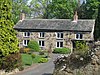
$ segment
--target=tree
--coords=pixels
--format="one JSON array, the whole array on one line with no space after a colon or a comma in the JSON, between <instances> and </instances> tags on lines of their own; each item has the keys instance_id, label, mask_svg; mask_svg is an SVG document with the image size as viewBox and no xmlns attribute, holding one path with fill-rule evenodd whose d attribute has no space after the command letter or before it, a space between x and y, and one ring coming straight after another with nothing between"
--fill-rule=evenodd
<instances>
[{"instance_id":1,"label":"tree","mask_svg":"<svg viewBox=\"0 0 100 75\"><path fill-rule=\"evenodd\" d=\"M77 0L52 0L52 2L48 4L46 9L48 10L44 13L43 19L44 18L54 18L61 19L72 18L73 16L73 14L76 9L78 5L78 4Z\"/></svg>"},{"instance_id":2,"label":"tree","mask_svg":"<svg viewBox=\"0 0 100 75\"><path fill-rule=\"evenodd\" d=\"M79 14L78 15L80 19L95 19L97 17L98 9L98 4L99 4L98 0L86 0L86 4L84 1L83 3L79 8L78 12Z\"/></svg>"},{"instance_id":3,"label":"tree","mask_svg":"<svg viewBox=\"0 0 100 75\"><path fill-rule=\"evenodd\" d=\"M12 10L12 0L4 0L0 1L0 56L6 56L10 54L18 52L19 48L18 50L18 41L16 37L16 33L14 29L13 28L14 25L11 16L12 18L12 12L11 14Z\"/></svg>"},{"instance_id":4,"label":"tree","mask_svg":"<svg viewBox=\"0 0 100 75\"><path fill-rule=\"evenodd\" d=\"M95 29L94 33L95 37L94 35L95 39L96 40L100 40L100 5L99 3L98 11L98 15L96 19ZM98 0L99 1L100 3L100 0Z\"/></svg>"},{"instance_id":5,"label":"tree","mask_svg":"<svg viewBox=\"0 0 100 75\"><path fill-rule=\"evenodd\" d=\"M30 6L32 17L33 18L43 18L43 15L46 11L47 13L47 6L50 2L51 4L51 0L33 0L30 2Z\"/></svg>"},{"instance_id":6,"label":"tree","mask_svg":"<svg viewBox=\"0 0 100 75\"><path fill-rule=\"evenodd\" d=\"M13 19L15 25L18 21L19 21L21 12L25 12L23 13L27 14L28 18L30 15L29 15L31 11L30 8L27 3L29 1L27 0L13 0L13 4L12 2L13 6L12 15L13 13L12 17L13 16L12 20Z\"/></svg>"}]
</instances>

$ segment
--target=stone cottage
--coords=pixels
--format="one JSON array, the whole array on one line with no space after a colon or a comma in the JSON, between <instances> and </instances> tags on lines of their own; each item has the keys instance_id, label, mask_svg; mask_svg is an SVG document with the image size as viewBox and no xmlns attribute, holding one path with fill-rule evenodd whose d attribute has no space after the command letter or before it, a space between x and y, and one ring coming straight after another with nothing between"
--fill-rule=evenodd
<instances>
[{"instance_id":1,"label":"stone cottage","mask_svg":"<svg viewBox=\"0 0 100 75\"><path fill-rule=\"evenodd\" d=\"M66 47L72 49L73 47L73 41L78 40L84 40L89 41L94 40L93 35L94 30L95 20L84 19L84 20L81 19L77 20L73 19L75 20L73 21L69 19L25 19L21 18L23 19L19 21L14 27L14 29L18 31L17 38L18 36L19 42L19 46L20 48L26 46L27 46L29 41L34 39L35 40L38 42L42 50L53 50L55 48L59 48Z\"/></svg>"}]
</instances>

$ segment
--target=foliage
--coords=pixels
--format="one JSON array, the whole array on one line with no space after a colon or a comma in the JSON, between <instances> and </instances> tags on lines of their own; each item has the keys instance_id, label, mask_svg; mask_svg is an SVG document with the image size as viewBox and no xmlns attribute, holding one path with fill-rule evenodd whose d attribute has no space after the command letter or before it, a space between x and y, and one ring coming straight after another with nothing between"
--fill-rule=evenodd
<instances>
[{"instance_id":1,"label":"foliage","mask_svg":"<svg viewBox=\"0 0 100 75\"><path fill-rule=\"evenodd\" d=\"M14 25L11 19L12 15L11 11L12 13L12 0L3 0L1 1L0 2L0 56L6 56L10 54L18 52L18 41L16 37L16 33L14 29L13 30L13 25Z\"/></svg>"},{"instance_id":2,"label":"foliage","mask_svg":"<svg viewBox=\"0 0 100 75\"><path fill-rule=\"evenodd\" d=\"M68 48L55 48L53 52L54 53L66 54L70 53L71 50Z\"/></svg>"},{"instance_id":3,"label":"foliage","mask_svg":"<svg viewBox=\"0 0 100 75\"><path fill-rule=\"evenodd\" d=\"M28 44L28 48L29 48L36 52L40 50L40 48L38 42L34 40L31 40Z\"/></svg>"},{"instance_id":4,"label":"foliage","mask_svg":"<svg viewBox=\"0 0 100 75\"><path fill-rule=\"evenodd\" d=\"M48 59L46 58L41 58L39 62L40 63L44 63L48 62Z\"/></svg>"},{"instance_id":5,"label":"foliage","mask_svg":"<svg viewBox=\"0 0 100 75\"><path fill-rule=\"evenodd\" d=\"M79 14L78 15L80 19L95 19L97 17L98 9L98 4L99 4L98 0L86 0L86 4L84 1L83 3L79 8L78 12Z\"/></svg>"},{"instance_id":6,"label":"foliage","mask_svg":"<svg viewBox=\"0 0 100 75\"><path fill-rule=\"evenodd\" d=\"M95 40L100 40L100 5L99 3L98 11L98 15L96 19L95 29L94 34ZM99 0L99 2L100 2L100 1Z\"/></svg>"},{"instance_id":7,"label":"foliage","mask_svg":"<svg viewBox=\"0 0 100 75\"><path fill-rule=\"evenodd\" d=\"M52 1L50 0L32 0L30 3L31 14L34 15L31 17L36 18L42 18L45 11L46 13L47 11L47 5Z\"/></svg>"},{"instance_id":8,"label":"foliage","mask_svg":"<svg viewBox=\"0 0 100 75\"><path fill-rule=\"evenodd\" d=\"M30 52L30 48L27 48L23 47L25 48L20 48L20 53L26 53Z\"/></svg>"},{"instance_id":9,"label":"foliage","mask_svg":"<svg viewBox=\"0 0 100 75\"><path fill-rule=\"evenodd\" d=\"M72 18L73 14L76 9L78 4L77 0L52 0L52 2L48 4L47 9L48 10L44 13L44 17L42 18L52 18L63 19L67 19Z\"/></svg>"},{"instance_id":10,"label":"foliage","mask_svg":"<svg viewBox=\"0 0 100 75\"><path fill-rule=\"evenodd\" d=\"M25 65L32 65L32 56L28 54L21 54L22 58L22 64Z\"/></svg>"},{"instance_id":11,"label":"foliage","mask_svg":"<svg viewBox=\"0 0 100 75\"><path fill-rule=\"evenodd\" d=\"M86 43L86 41L77 41L75 42L76 48L75 47L74 52L78 54L83 56L87 55L88 51L89 51L89 47Z\"/></svg>"},{"instance_id":12,"label":"foliage","mask_svg":"<svg viewBox=\"0 0 100 75\"><path fill-rule=\"evenodd\" d=\"M37 55L33 53L31 54L32 58L35 58L36 56Z\"/></svg>"},{"instance_id":13,"label":"foliage","mask_svg":"<svg viewBox=\"0 0 100 75\"><path fill-rule=\"evenodd\" d=\"M13 11L12 9L13 13L12 11L13 18L12 18L14 22L15 25L18 21L19 21L21 12L25 12L23 13L28 14L27 16L29 16L29 15L31 11L27 3L29 1L27 0L13 0Z\"/></svg>"},{"instance_id":14,"label":"foliage","mask_svg":"<svg viewBox=\"0 0 100 75\"><path fill-rule=\"evenodd\" d=\"M20 67L20 69L22 65L21 61L21 57L20 53L14 53L16 54L11 54L4 57L1 57L0 60L0 69L4 69L6 71L10 71L16 68Z\"/></svg>"}]
</instances>

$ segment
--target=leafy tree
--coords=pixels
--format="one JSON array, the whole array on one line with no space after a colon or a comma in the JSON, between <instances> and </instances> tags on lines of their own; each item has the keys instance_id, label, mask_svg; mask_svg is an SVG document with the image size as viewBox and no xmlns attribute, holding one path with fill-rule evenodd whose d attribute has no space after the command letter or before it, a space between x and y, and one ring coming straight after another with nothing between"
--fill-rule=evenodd
<instances>
[{"instance_id":1,"label":"leafy tree","mask_svg":"<svg viewBox=\"0 0 100 75\"><path fill-rule=\"evenodd\" d=\"M14 26L12 19L11 20L12 15L11 11L12 13L12 0L0 0L0 56L6 56L10 54L12 54L18 52L18 41L16 37L16 33L14 29L13 28L13 24Z\"/></svg>"},{"instance_id":2,"label":"leafy tree","mask_svg":"<svg viewBox=\"0 0 100 75\"><path fill-rule=\"evenodd\" d=\"M47 5L51 3L51 0L33 0L30 2L30 6L32 17L33 18L42 18L44 13L47 12Z\"/></svg>"},{"instance_id":3,"label":"leafy tree","mask_svg":"<svg viewBox=\"0 0 100 75\"><path fill-rule=\"evenodd\" d=\"M52 0L52 2L47 5L47 10L44 14L44 17L42 18L54 18L63 19L68 18L72 18L73 14L76 9L78 4L77 0Z\"/></svg>"},{"instance_id":4,"label":"leafy tree","mask_svg":"<svg viewBox=\"0 0 100 75\"><path fill-rule=\"evenodd\" d=\"M95 34L94 38L95 36L95 40L100 40L100 5L99 3L98 11L98 15L96 20L95 29L94 36ZM99 1L100 3L100 0Z\"/></svg>"},{"instance_id":5,"label":"leafy tree","mask_svg":"<svg viewBox=\"0 0 100 75\"><path fill-rule=\"evenodd\" d=\"M98 0L86 0L86 4L84 1L83 3L79 8L78 12L79 14L78 15L80 19L95 19L97 17L98 9L98 4L99 4Z\"/></svg>"},{"instance_id":6,"label":"leafy tree","mask_svg":"<svg viewBox=\"0 0 100 75\"><path fill-rule=\"evenodd\" d=\"M19 21L21 12L25 12L23 13L27 14L27 16L30 16L30 12L31 12L30 8L27 3L29 1L27 0L13 0L13 11L12 9L13 18L12 18L14 22L15 25L18 21Z\"/></svg>"}]
</instances>

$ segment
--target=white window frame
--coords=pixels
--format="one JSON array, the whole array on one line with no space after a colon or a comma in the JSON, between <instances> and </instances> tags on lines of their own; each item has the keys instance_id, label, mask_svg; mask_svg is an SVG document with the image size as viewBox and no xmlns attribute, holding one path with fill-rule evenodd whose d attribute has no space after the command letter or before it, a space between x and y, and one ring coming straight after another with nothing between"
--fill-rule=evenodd
<instances>
[{"instance_id":1,"label":"white window frame","mask_svg":"<svg viewBox=\"0 0 100 75\"><path fill-rule=\"evenodd\" d=\"M39 32L39 38L44 38L45 36L45 32Z\"/></svg>"},{"instance_id":2,"label":"white window frame","mask_svg":"<svg viewBox=\"0 0 100 75\"><path fill-rule=\"evenodd\" d=\"M26 44L25 45L25 40L23 40L23 46L28 46L28 41L30 40L26 40Z\"/></svg>"},{"instance_id":3,"label":"white window frame","mask_svg":"<svg viewBox=\"0 0 100 75\"><path fill-rule=\"evenodd\" d=\"M56 32L56 38L59 39L63 39L64 36L63 32ZM63 37L60 36L62 36L63 34ZM59 34L59 38L58 36Z\"/></svg>"},{"instance_id":4,"label":"white window frame","mask_svg":"<svg viewBox=\"0 0 100 75\"><path fill-rule=\"evenodd\" d=\"M45 46L45 41L43 40L40 40L38 41L39 46L42 47L44 47ZM39 41L42 43L40 45ZM44 46L43 45L43 41L44 41Z\"/></svg>"},{"instance_id":5,"label":"white window frame","mask_svg":"<svg viewBox=\"0 0 100 75\"><path fill-rule=\"evenodd\" d=\"M75 35L75 39L79 39L83 39L83 34L79 33L76 33ZM77 37L78 34L78 38ZM81 37L82 34L82 38Z\"/></svg>"},{"instance_id":6,"label":"white window frame","mask_svg":"<svg viewBox=\"0 0 100 75\"><path fill-rule=\"evenodd\" d=\"M59 41L56 41L56 47L56 48L64 48L63 47L63 41ZM57 42L58 42L59 42L59 46L60 47L57 47L57 43L58 44ZM62 42L62 47L61 46L61 44L60 43Z\"/></svg>"},{"instance_id":7,"label":"white window frame","mask_svg":"<svg viewBox=\"0 0 100 75\"><path fill-rule=\"evenodd\" d=\"M23 37L30 37L30 32L24 32L23 33ZM29 33L29 35L27 34ZM26 35L25 36L25 34L26 34Z\"/></svg>"}]
</instances>

